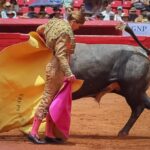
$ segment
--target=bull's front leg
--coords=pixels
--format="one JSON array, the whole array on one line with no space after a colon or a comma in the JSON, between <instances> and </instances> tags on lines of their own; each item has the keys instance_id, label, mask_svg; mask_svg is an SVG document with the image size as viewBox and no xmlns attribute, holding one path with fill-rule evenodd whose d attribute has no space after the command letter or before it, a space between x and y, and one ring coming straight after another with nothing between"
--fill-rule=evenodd
<instances>
[{"instance_id":1,"label":"bull's front leg","mask_svg":"<svg viewBox=\"0 0 150 150\"><path fill-rule=\"evenodd\" d=\"M145 107L144 104L140 104L142 105L138 105L135 109L135 107L130 109L132 110L132 112L130 117L128 121L124 127L122 128L118 134L119 137L124 137L128 135L130 130L136 121L139 117L143 111Z\"/></svg>"}]
</instances>

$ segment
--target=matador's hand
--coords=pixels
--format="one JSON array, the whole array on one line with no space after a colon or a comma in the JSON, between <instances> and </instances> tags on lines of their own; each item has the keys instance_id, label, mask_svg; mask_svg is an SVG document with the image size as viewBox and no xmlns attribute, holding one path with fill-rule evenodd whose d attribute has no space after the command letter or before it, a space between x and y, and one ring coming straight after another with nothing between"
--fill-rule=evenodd
<instances>
[{"instance_id":1,"label":"matador's hand","mask_svg":"<svg viewBox=\"0 0 150 150\"><path fill-rule=\"evenodd\" d=\"M72 76L65 77L65 80L72 82L76 80L76 79L75 75L70 75Z\"/></svg>"}]
</instances>

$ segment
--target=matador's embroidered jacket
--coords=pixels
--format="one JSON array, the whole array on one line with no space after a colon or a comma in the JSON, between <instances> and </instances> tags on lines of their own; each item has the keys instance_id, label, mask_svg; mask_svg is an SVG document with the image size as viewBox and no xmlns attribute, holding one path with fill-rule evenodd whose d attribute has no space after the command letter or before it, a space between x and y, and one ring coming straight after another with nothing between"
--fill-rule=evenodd
<instances>
[{"instance_id":1,"label":"matador's embroidered jacket","mask_svg":"<svg viewBox=\"0 0 150 150\"><path fill-rule=\"evenodd\" d=\"M68 61L69 55L70 54L74 52L75 45L75 41L73 32L70 25L67 21L61 19L55 18L53 18L46 24L44 33L46 41L46 43L47 47L48 47L54 51L54 55L56 56L59 61L61 69L64 72L65 76L69 76L73 74L72 73L70 69Z\"/></svg>"}]
</instances>

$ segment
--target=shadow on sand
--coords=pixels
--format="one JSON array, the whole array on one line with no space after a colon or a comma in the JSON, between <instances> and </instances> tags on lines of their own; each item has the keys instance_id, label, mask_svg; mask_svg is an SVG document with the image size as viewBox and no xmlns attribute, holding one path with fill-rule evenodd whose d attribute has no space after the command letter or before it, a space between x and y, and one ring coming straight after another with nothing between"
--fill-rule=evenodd
<instances>
[{"instance_id":1,"label":"shadow on sand","mask_svg":"<svg viewBox=\"0 0 150 150\"><path fill-rule=\"evenodd\" d=\"M70 138L77 138L81 139L79 138L84 139L82 138L87 139L96 139L111 140L130 140L145 139L150 139L150 137L146 136L133 136L121 137L115 136L109 135L111 136L107 135L109 136L103 135L79 135L75 134L77 135L71 135Z\"/></svg>"}]
</instances>

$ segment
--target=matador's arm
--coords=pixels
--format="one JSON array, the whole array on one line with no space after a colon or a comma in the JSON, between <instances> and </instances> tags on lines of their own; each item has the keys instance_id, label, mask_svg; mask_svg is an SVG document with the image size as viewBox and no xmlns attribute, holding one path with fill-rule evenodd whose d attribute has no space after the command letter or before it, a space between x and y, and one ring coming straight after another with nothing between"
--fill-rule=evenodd
<instances>
[{"instance_id":1,"label":"matador's arm","mask_svg":"<svg viewBox=\"0 0 150 150\"><path fill-rule=\"evenodd\" d=\"M55 46L54 50L55 48L55 55L58 59L60 63L60 66L66 77L72 76L73 74L70 68L69 61L69 55L71 54L67 53L70 51L71 47L70 39L69 35L65 34L61 35L56 41Z\"/></svg>"}]
</instances>

